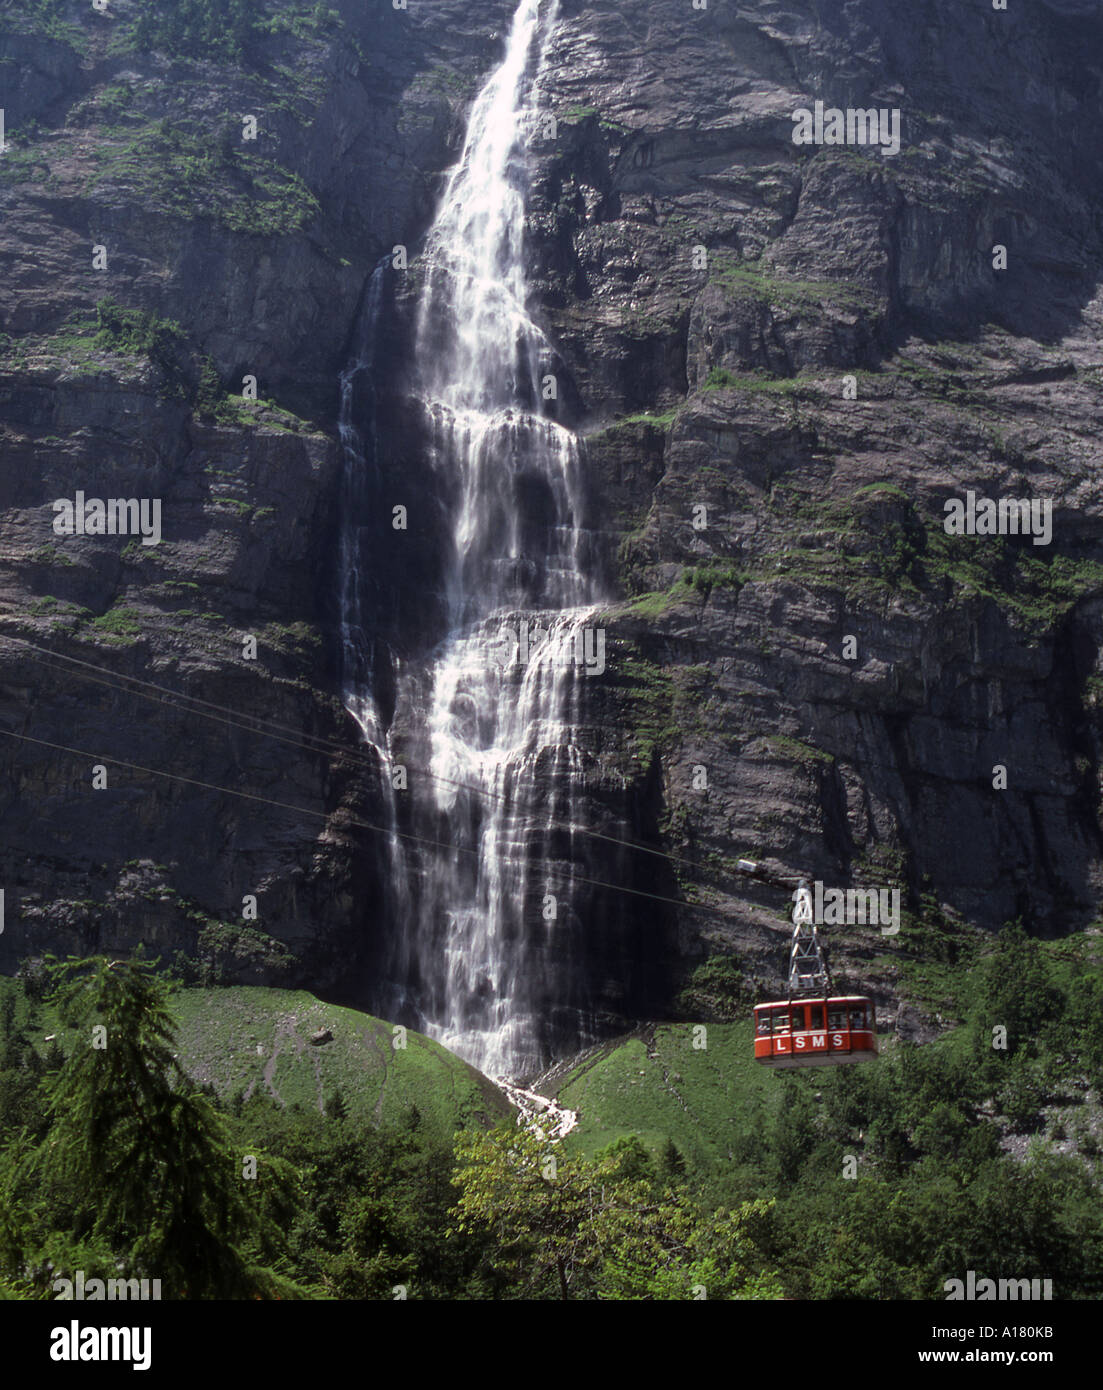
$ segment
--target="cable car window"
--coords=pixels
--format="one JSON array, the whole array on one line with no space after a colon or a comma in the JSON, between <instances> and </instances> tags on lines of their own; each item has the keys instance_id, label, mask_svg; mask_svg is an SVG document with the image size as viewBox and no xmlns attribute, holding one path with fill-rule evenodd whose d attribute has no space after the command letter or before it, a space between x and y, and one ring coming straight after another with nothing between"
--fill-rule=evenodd
<instances>
[{"instance_id":1,"label":"cable car window","mask_svg":"<svg viewBox=\"0 0 1103 1390\"><path fill-rule=\"evenodd\" d=\"M850 1009L850 1025L851 1029L864 1029L865 1025L865 1012L863 1008L858 1007Z\"/></svg>"},{"instance_id":2,"label":"cable car window","mask_svg":"<svg viewBox=\"0 0 1103 1390\"><path fill-rule=\"evenodd\" d=\"M846 1015L845 1010L836 1010L834 1009L829 1011L828 1018L828 1027L829 1031L834 1031L846 1028Z\"/></svg>"},{"instance_id":3,"label":"cable car window","mask_svg":"<svg viewBox=\"0 0 1103 1390\"><path fill-rule=\"evenodd\" d=\"M789 1032L789 1018L788 1009L774 1011L773 1019L773 1031L776 1033Z\"/></svg>"},{"instance_id":4,"label":"cable car window","mask_svg":"<svg viewBox=\"0 0 1103 1390\"><path fill-rule=\"evenodd\" d=\"M804 1011L804 1007L792 1007L792 1031L804 1031L805 1027Z\"/></svg>"},{"instance_id":5,"label":"cable car window","mask_svg":"<svg viewBox=\"0 0 1103 1390\"><path fill-rule=\"evenodd\" d=\"M823 1030L824 1025L823 1020L823 1005L813 1005L809 1007L810 1021L809 1027L814 1031Z\"/></svg>"},{"instance_id":6,"label":"cable car window","mask_svg":"<svg viewBox=\"0 0 1103 1390\"><path fill-rule=\"evenodd\" d=\"M757 1023L757 1033L760 1035L765 1034L769 1034L771 1029L770 1016L768 1012L764 1012L758 1016Z\"/></svg>"}]
</instances>

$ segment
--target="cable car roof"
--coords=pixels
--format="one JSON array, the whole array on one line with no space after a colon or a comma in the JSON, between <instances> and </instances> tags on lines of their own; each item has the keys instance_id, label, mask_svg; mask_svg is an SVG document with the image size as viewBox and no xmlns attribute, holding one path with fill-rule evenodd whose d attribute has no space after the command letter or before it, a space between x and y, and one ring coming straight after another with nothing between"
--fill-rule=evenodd
<instances>
[{"instance_id":1,"label":"cable car roof","mask_svg":"<svg viewBox=\"0 0 1103 1390\"><path fill-rule=\"evenodd\" d=\"M847 1004L872 1003L871 996L835 996L815 995L803 999L779 1000L762 1003L754 1006L754 1012L766 1009L797 1007L807 1004Z\"/></svg>"}]
</instances>

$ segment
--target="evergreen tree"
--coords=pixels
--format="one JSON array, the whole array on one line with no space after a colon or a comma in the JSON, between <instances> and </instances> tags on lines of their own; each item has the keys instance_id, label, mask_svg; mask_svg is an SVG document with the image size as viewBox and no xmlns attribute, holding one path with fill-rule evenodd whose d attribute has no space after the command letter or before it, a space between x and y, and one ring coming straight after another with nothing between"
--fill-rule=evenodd
<instances>
[{"instance_id":1,"label":"evergreen tree","mask_svg":"<svg viewBox=\"0 0 1103 1390\"><path fill-rule=\"evenodd\" d=\"M244 1297L296 1292L254 1261L258 1250L274 1242L274 1228L259 1221L240 1158L233 1153L219 1117L204 1096L196 1094L176 1060L165 986L146 964L95 959L50 967L56 984L54 1000L75 1037L66 1063L45 1085L51 1128L35 1162L44 1183L69 1193L73 1206L73 1239L104 1240L137 1271L162 1280L166 1297Z\"/></svg>"},{"instance_id":2,"label":"evergreen tree","mask_svg":"<svg viewBox=\"0 0 1103 1390\"><path fill-rule=\"evenodd\" d=\"M686 1165L684 1157L672 1138L668 1137L659 1159L659 1175L665 1182L672 1183L680 1182L684 1178Z\"/></svg>"}]
</instances>

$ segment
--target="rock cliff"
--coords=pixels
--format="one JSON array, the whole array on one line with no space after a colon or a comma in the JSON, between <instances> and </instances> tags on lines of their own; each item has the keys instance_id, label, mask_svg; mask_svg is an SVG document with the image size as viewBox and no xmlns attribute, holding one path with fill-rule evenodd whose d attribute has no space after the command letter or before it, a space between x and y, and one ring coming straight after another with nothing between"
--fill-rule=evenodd
<instances>
[{"instance_id":1,"label":"rock cliff","mask_svg":"<svg viewBox=\"0 0 1103 1390\"><path fill-rule=\"evenodd\" d=\"M736 858L842 885L900 886L908 911L898 938L853 928L836 941L836 966L896 1012L900 961L1019 916L1036 932L1058 934L1095 917L1103 859L1099 822L1103 516L1093 486L1098 456L1102 149L1094 137L1103 7L1086 0L996 12L934 0L894 8L869 0L689 4L688 0L567 0L537 85L550 125L533 142L528 248L539 313L556 346L562 416L585 436L590 511L606 581L607 672L584 683L591 823L672 851L668 862L593 842L593 876L666 899L598 897L587 990L607 1028L675 1012L688 973L709 955L737 955L748 989L776 987L783 969L784 896L736 875ZM378 637L408 657L435 641L433 496L398 390L409 365L416 254L478 82L498 56L510 0L262 6L237 50L220 28L143 36L136 2L113 0L108 16L75 1L0 16L0 85L9 148L0 161L0 429L0 732L0 738L4 969L43 951L199 951L238 981L296 983L369 1007L379 933L378 777L336 695L334 572L340 464L337 387L372 267L398 244L412 260L390 308L380 377L381 503L413 499L409 533L380 538ZM53 534L52 500L86 495L162 499L164 539L157 547ZM1053 538L946 536L943 502L968 493L1050 501ZM816 104L900 112L900 149L794 144L792 113ZM248 894L257 896L256 930L240 925Z\"/></svg>"}]
</instances>

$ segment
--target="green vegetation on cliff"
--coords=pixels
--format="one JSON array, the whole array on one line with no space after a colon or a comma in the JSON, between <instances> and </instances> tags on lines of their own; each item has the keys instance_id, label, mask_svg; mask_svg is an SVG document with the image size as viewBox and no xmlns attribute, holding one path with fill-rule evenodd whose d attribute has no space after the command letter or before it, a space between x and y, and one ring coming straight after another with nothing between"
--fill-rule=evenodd
<instances>
[{"instance_id":1,"label":"green vegetation on cliff","mask_svg":"<svg viewBox=\"0 0 1103 1390\"><path fill-rule=\"evenodd\" d=\"M140 309L122 305L111 296L104 296L91 311L77 310L52 332L14 339L0 333L0 364L15 370L45 369L74 371L75 375L132 378L146 361L156 369L155 388L160 399L187 405L200 419L220 425L294 434L315 432L317 427L270 398L248 399L227 391L210 356L198 351L180 324ZM147 550L132 542L127 557L134 561L153 559ZM38 442L57 445L64 441L47 435ZM272 516L273 508L260 508L256 516ZM252 515L252 504L240 503Z\"/></svg>"},{"instance_id":2,"label":"green vegetation on cliff","mask_svg":"<svg viewBox=\"0 0 1103 1390\"><path fill-rule=\"evenodd\" d=\"M745 562L748 577L763 581L785 579L841 590L850 600L883 601L892 598L926 598L944 605L980 597L995 603L1013 624L1038 633L1052 631L1080 600L1103 593L1103 563L1058 553L1007 537L947 536L940 517L920 514L912 498L896 484L879 482L858 487L848 496L826 495L804 485L785 483L774 486L767 503L774 528L769 549Z\"/></svg>"},{"instance_id":3,"label":"green vegetation on cliff","mask_svg":"<svg viewBox=\"0 0 1103 1390\"><path fill-rule=\"evenodd\" d=\"M88 50L88 37L80 20L86 23L97 18L82 0L19 0L18 5L6 7L0 14L0 35L7 31L33 35L66 45L84 56Z\"/></svg>"},{"instance_id":4,"label":"green vegetation on cliff","mask_svg":"<svg viewBox=\"0 0 1103 1390\"><path fill-rule=\"evenodd\" d=\"M864 286L845 280L798 280L784 277L755 261L736 262L728 251L720 250L711 254L709 279L731 297L745 297L762 301L776 307L798 307L808 305L826 305L846 310L873 309L877 298Z\"/></svg>"},{"instance_id":5,"label":"green vegetation on cliff","mask_svg":"<svg viewBox=\"0 0 1103 1390\"><path fill-rule=\"evenodd\" d=\"M1003 537L948 536L938 522L930 525L925 566L932 579L944 580L956 595L989 598L1017 624L1037 632L1051 632L1081 599L1103 594L1103 563L1089 559L1040 552L1029 545L1016 545Z\"/></svg>"},{"instance_id":6,"label":"green vegetation on cliff","mask_svg":"<svg viewBox=\"0 0 1103 1390\"><path fill-rule=\"evenodd\" d=\"M237 62L246 56L249 48L265 35L287 33L297 38L313 37L341 26L340 14L329 5L298 0L281 0L276 4L265 5L258 0L173 0L172 4L143 4L129 32L129 42L135 49L161 51L187 57Z\"/></svg>"},{"instance_id":7,"label":"green vegetation on cliff","mask_svg":"<svg viewBox=\"0 0 1103 1390\"><path fill-rule=\"evenodd\" d=\"M93 618L89 625L98 640L119 645L129 645L135 641L140 630L139 617L137 610L123 606L116 606L103 614Z\"/></svg>"},{"instance_id":8,"label":"green vegetation on cliff","mask_svg":"<svg viewBox=\"0 0 1103 1390\"><path fill-rule=\"evenodd\" d=\"M303 229L319 211L317 200L296 173L242 145L240 119L227 115L218 130L185 127L163 118L143 125L104 129L94 151L98 172L87 181L86 194L118 188L151 210L187 219L209 217L234 231L259 236L279 236Z\"/></svg>"}]
</instances>

